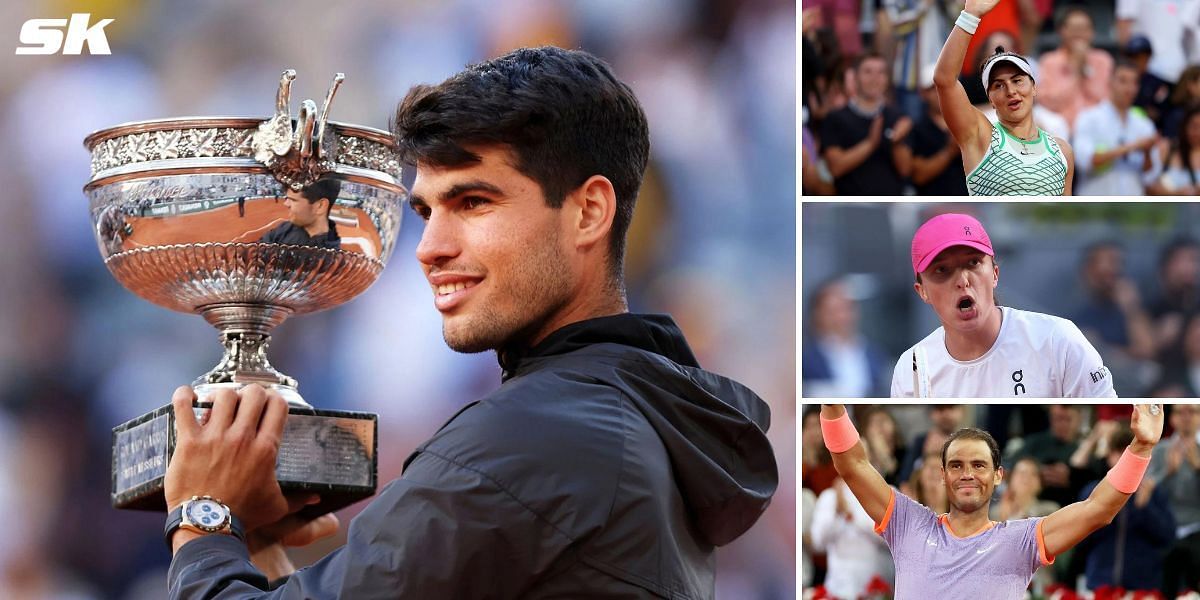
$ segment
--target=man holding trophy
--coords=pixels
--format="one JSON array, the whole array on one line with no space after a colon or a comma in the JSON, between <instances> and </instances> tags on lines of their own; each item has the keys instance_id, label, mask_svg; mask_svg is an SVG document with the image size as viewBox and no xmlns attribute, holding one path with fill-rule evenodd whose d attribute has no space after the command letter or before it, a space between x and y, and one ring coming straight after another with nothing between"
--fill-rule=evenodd
<instances>
[{"instance_id":1,"label":"man holding trophy","mask_svg":"<svg viewBox=\"0 0 1200 600\"><path fill-rule=\"evenodd\" d=\"M746 532L765 510L778 482L776 463L765 432L769 424L768 406L746 386L701 369L680 330L668 316L629 314L623 280L624 242L650 149L648 129L640 103L604 62L584 52L546 48L522 49L466 69L437 86L415 86L399 105L392 125L403 161L417 168L409 206L426 223L416 254L427 277L448 346L463 353L495 350L504 372L500 388L461 410L407 459L402 477L387 485L349 526L347 543L307 569L295 570L283 550L336 532L337 520L301 511L321 498L318 491L283 492L276 477L277 456L289 418L285 388L254 384L206 390L212 409L198 418L192 407L199 394L185 385L173 395L176 438L163 483L167 508L175 511L166 531L174 556L169 575L171 598L305 597L512 598L607 596L713 598L715 549Z\"/></svg>"}]
</instances>

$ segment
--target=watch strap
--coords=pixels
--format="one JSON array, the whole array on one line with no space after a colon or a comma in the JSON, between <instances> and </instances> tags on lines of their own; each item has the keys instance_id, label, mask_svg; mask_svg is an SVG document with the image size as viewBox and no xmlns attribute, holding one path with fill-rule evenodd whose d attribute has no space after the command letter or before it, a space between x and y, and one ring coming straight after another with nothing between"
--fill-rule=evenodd
<instances>
[{"instance_id":1,"label":"watch strap","mask_svg":"<svg viewBox=\"0 0 1200 600\"><path fill-rule=\"evenodd\" d=\"M180 504L168 513L164 529L164 539L168 549L172 549L172 534L182 525L183 504Z\"/></svg>"}]
</instances>

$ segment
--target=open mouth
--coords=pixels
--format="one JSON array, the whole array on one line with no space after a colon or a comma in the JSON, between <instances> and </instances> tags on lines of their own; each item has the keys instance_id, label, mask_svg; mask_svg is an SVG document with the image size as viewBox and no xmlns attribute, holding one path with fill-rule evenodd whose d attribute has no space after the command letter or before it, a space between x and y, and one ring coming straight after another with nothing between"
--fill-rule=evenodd
<instances>
[{"instance_id":1,"label":"open mouth","mask_svg":"<svg viewBox=\"0 0 1200 600\"><path fill-rule=\"evenodd\" d=\"M1017 110L1021 105L1023 101L1019 100L1013 100L1007 103L1008 108L1013 111Z\"/></svg>"},{"instance_id":2,"label":"open mouth","mask_svg":"<svg viewBox=\"0 0 1200 600\"><path fill-rule=\"evenodd\" d=\"M975 302L972 298L964 296L960 298L956 306L960 313L965 313L969 311L974 308Z\"/></svg>"}]
</instances>

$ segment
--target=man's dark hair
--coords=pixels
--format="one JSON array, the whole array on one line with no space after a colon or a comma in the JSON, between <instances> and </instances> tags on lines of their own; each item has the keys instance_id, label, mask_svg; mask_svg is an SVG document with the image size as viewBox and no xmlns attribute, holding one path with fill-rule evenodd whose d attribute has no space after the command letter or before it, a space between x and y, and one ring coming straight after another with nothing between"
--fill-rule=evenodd
<instances>
[{"instance_id":1,"label":"man's dark hair","mask_svg":"<svg viewBox=\"0 0 1200 600\"><path fill-rule=\"evenodd\" d=\"M854 62L854 69L856 73L868 60L877 60L882 61L887 65L887 59L880 53L873 51L868 51L859 55L857 59Z\"/></svg>"},{"instance_id":2,"label":"man's dark hair","mask_svg":"<svg viewBox=\"0 0 1200 600\"><path fill-rule=\"evenodd\" d=\"M990 433L981 429L973 427L967 427L959 429L950 435L945 442L942 449L942 462L943 470L946 466L946 457L948 449L952 442L962 439L969 440L978 440L986 443L990 451L993 464L993 470L999 469L1001 465L1000 452L997 442Z\"/></svg>"},{"instance_id":3,"label":"man's dark hair","mask_svg":"<svg viewBox=\"0 0 1200 600\"><path fill-rule=\"evenodd\" d=\"M1113 72L1115 74L1117 70L1122 68L1129 69L1137 73L1138 71L1138 67L1131 59L1124 57L1118 57L1114 59Z\"/></svg>"},{"instance_id":4,"label":"man's dark hair","mask_svg":"<svg viewBox=\"0 0 1200 600\"><path fill-rule=\"evenodd\" d=\"M304 188L300 193L310 204L314 204L322 199L328 199L328 208L330 213L340 193L341 185L341 181L332 177L324 177Z\"/></svg>"},{"instance_id":5,"label":"man's dark hair","mask_svg":"<svg viewBox=\"0 0 1200 600\"><path fill-rule=\"evenodd\" d=\"M587 52L550 47L518 49L494 59L468 67L438 85L416 85L399 104L391 128L397 138L402 160L412 165L423 163L438 167L457 167L482 160L468 146L505 145L514 153L516 169L540 184L549 207L560 208L567 194L595 175L607 176L615 189L616 207L609 248L610 275L620 283L626 235L649 155L649 133L645 114L629 86L618 80L605 62Z\"/></svg>"},{"instance_id":6,"label":"man's dark hair","mask_svg":"<svg viewBox=\"0 0 1200 600\"><path fill-rule=\"evenodd\" d=\"M1124 256L1125 248L1123 244L1117 240L1113 239L1103 239L1089 244L1083 249L1081 265L1085 267L1092 263L1098 253L1107 250L1116 250Z\"/></svg>"},{"instance_id":7,"label":"man's dark hair","mask_svg":"<svg viewBox=\"0 0 1200 600\"><path fill-rule=\"evenodd\" d=\"M1178 253L1189 250L1194 250L1200 248L1200 242L1188 236L1180 236L1173 239L1163 247L1159 254L1158 267L1161 273Z\"/></svg>"}]
</instances>

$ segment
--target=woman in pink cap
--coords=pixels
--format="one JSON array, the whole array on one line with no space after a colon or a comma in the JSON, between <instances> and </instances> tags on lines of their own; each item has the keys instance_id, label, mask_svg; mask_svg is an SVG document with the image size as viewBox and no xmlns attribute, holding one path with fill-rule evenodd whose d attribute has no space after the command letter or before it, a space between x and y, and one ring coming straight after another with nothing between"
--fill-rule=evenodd
<instances>
[{"instance_id":1,"label":"woman in pink cap","mask_svg":"<svg viewBox=\"0 0 1200 600\"><path fill-rule=\"evenodd\" d=\"M996 305L994 292L999 280L999 270L988 234L978 220L965 214L943 214L929 220L916 231L910 250L915 277L914 290L936 313L942 326L903 353L895 366L891 387L891 397L1026 398L1069 397L1116 397L1110 373L1098 353L1073 322L1059 317Z\"/></svg>"},{"instance_id":2,"label":"woman in pink cap","mask_svg":"<svg viewBox=\"0 0 1200 600\"><path fill-rule=\"evenodd\" d=\"M1074 157L1069 143L1037 127L1033 118L1033 105L1037 92L1032 67L1024 57L999 47L982 65L982 80L990 102L996 112L997 122L992 124L983 113L972 105L958 78L970 41L984 15L998 4L1000 0L967 0L938 59L934 80L946 122L960 148L967 179L967 191L972 195L1071 195Z\"/></svg>"}]
</instances>

